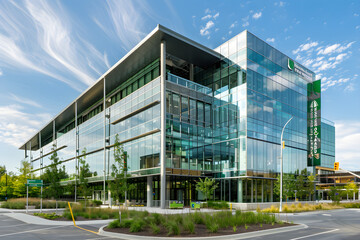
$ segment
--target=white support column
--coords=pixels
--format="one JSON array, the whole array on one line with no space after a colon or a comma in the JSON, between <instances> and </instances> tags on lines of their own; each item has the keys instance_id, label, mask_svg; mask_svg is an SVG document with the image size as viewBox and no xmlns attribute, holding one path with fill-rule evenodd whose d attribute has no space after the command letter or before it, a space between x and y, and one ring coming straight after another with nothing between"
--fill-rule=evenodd
<instances>
[{"instance_id":1,"label":"white support column","mask_svg":"<svg viewBox=\"0 0 360 240\"><path fill-rule=\"evenodd\" d=\"M75 178L75 195L74 200L76 203L77 199L77 175L79 174L78 169L78 161L79 149L78 132L78 126L77 119L78 121L77 110L77 101L75 101L75 173L76 171Z\"/></svg>"},{"instance_id":2,"label":"white support column","mask_svg":"<svg viewBox=\"0 0 360 240\"><path fill-rule=\"evenodd\" d=\"M147 176L147 207L152 207L153 193L152 176Z\"/></svg>"},{"instance_id":3,"label":"white support column","mask_svg":"<svg viewBox=\"0 0 360 240\"><path fill-rule=\"evenodd\" d=\"M241 203L243 202L243 191L242 180L240 177L238 180L238 202Z\"/></svg>"},{"instance_id":4,"label":"white support column","mask_svg":"<svg viewBox=\"0 0 360 240\"><path fill-rule=\"evenodd\" d=\"M104 158L103 161L103 198L104 199L103 201L105 204L106 198L106 80L104 77L103 86L103 104L104 122L104 140L103 157Z\"/></svg>"},{"instance_id":5,"label":"white support column","mask_svg":"<svg viewBox=\"0 0 360 240\"><path fill-rule=\"evenodd\" d=\"M190 76L190 81L194 81L194 65L192 64L190 64L189 74Z\"/></svg>"},{"instance_id":6,"label":"white support column","mask_svg":"<svg viewBox=\"0 0 360 240\"><path fill-rule=\"evenodd\" d=\"M166 209L166 101L166 46L166 42L162 40L160 47L160 61L161 85L160 89L161 93L161 130L160 157L161 165L160 180L161 184L160 205L162 209Z\"/></svg>"}]
</instances>

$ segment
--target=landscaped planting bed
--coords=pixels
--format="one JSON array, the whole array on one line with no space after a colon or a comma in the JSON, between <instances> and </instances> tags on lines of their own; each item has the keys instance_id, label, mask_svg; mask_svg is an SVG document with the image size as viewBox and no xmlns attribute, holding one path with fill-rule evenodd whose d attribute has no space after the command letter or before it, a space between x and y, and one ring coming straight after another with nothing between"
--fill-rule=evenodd
<instances>
[{"instance_id":1,"label":"landscaped planting bed","mask_svg":"<svg viewBox=\"0 0 360 240\"><path fill-rule=\"evenodd\" d=\"M1 204L1 208L16 209L26 209L26 198L17 198L15 199L11 199ZM56 207L56 201L54 200L43 200L42 203L42 208L45 209L51 209L51 208L55 209ZM38 198L29 198L28 201L28 205L31 206L35 206L36 209L40 209L40 199ZM65 208L67 204L67 202L63 201L58 201L57 204L58 208Z\"/></svg>"},{"instance_id":2,"label":"landscaped planting bed","mask_svg":"<svg viewBox=\"0 0 360 240\"><path fill-rule=\"evenodd\" d=\"M110 223L104 230L113 232L146 236L178 236L195 237L212 236L233 234L282 227L292 225L278 220L275 215L271 214L238 211L234 212L228 211L222 211L211 213L202 213L198 212L187 214L162 215L156 213L150 214L147 212L140 212L133 216L131 213L126 214L126 211L122 213L122 221L116 220Z\"/></svg>"}]
</instances>

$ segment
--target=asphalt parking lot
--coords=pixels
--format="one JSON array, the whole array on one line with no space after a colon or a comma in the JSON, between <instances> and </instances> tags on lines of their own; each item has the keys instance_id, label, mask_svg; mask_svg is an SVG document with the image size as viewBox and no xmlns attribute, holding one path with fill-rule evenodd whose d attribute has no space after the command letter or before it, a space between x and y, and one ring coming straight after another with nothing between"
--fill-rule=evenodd
<instances>
[{"instance_id":1,"label":"asphalt parking lot","mask_svg":"<svg viewBox=\"0 0 360 240\"><path fill-rule=\"evenodd\" d=\"M73 226L45 226L41 225L29 224L23 222L4 215L0 212L0 239L14 240L25 239L23 240L32 239L46 239L53 240L66 239L66 240L73 239L78 239L82 240L91 239L112 239L107 237L103 237L93 233L79 229ZM96 231L102 226L100 225L82 225L81 227L91 230Z\"/></svg>"}]
</instances>

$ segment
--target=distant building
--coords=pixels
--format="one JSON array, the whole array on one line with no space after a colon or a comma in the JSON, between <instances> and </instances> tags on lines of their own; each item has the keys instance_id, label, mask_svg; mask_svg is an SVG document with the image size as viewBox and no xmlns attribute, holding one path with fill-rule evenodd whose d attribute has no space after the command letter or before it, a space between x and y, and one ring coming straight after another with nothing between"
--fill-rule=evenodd
<instances>
[{"instance_id":1,"label":"distant building","mask_svg":"<svg viewBox=\"0 0 360 240\"><path fill-rule=\"evenodd\" d=\"M109 178L113 159L113 147L115 135L119 134L120 140L129 156L128 163L131 182L137 185L137 189L129 193L129 200L146 203L150 206L168 206L168 200L181 200L187 205L193 200L202 200L203 196L194 189L199 177L214 177L220 184L215 193L215 199L237 202L273 202L273 184L280 169L280 137L283 126L290 118L294 117L284 131L284 171L289 174L306 168L313 173L316 166L332 168L335 157L335 131L333 122L321 120L320 81L315 81L315 74L247 31L245 31L213 50L159 25L145 38L67 107L19 148L25 151L25 158L30 161L39 176L50 163L49 157L53 143L68 175L64 182L74 181L77 159L85 147L93 176L89 180L93 186L93 198L108 201L108 191L106 182Z\"/></svg>"}]
</instances>

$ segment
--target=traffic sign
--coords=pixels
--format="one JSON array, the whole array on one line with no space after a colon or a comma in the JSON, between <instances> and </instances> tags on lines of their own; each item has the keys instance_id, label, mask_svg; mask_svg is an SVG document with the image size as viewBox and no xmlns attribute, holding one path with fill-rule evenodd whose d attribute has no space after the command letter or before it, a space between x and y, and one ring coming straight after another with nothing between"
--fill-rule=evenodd
<instances>
[{"instance_id":1,"label":"traffic sign","mask_svg":"<svg viewBox=\"0 0 360 240\"><path fill-rule=\"evenodd\" d=\"M27 182L27 184L25 184L26 186L35 187L39 187L43 186L43 180L32 179L28 179Z\"/></svg>"}]
</instances>

